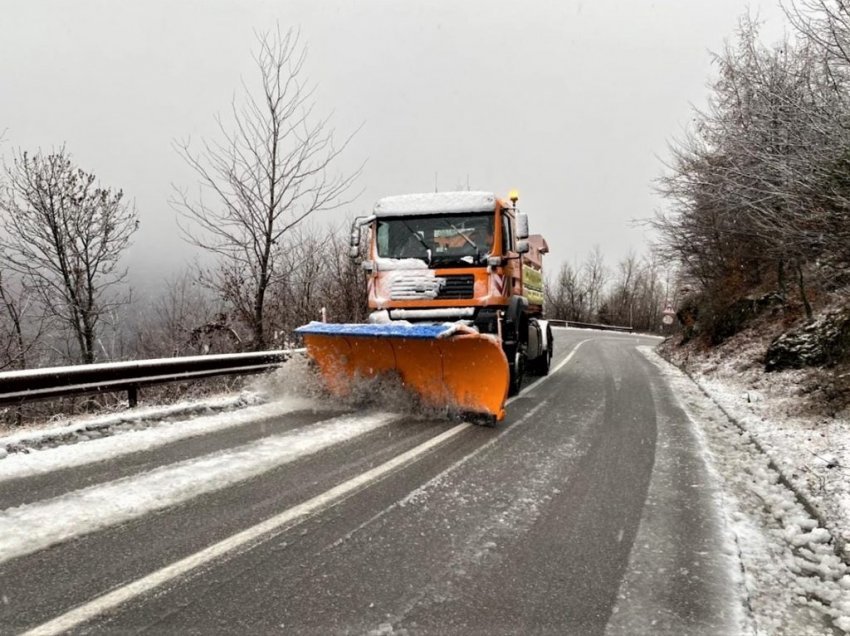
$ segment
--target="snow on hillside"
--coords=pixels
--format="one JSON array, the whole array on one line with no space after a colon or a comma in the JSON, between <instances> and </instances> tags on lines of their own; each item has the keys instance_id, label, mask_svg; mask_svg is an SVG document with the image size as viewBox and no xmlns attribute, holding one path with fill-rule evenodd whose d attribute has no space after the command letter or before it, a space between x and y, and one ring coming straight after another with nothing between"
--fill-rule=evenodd
<instances>
[{"instance_id":1,"label":"snow on hillside","mask_svg":"<svg viewBox=\"0 0 850 636\"><path fill-rule=\"evenodd\" d=\"M757 442L785 477L816 510L839 543L850 543L850 417L846 409L832 414L822 395L822 379L829 376L824 370L804 369L768 373L764 371L763 356L773 333L755 326L711 350L699 350L696 346L678 347L674 339L669 340L661 346L661 353L687 372L720 407Z\"/></svg>"},{"instance_id":2,"label":"snow on hillside","mask_svg":"<svg viewBox=\"0 0 850 636\"><path fill-rule=\"evenodd\" d=\"M761 444L791 481L806 491L822 512L838 526L845 527L841 533L845 540L850 540L850 421L845 412L832 417L816 413L807 407L812 373L809 369L767 373L763 371L760 356L764 349L761 342L737 338L735 342L697 356L693 354L686 356L667 345L663 350L682 368Z\"/></svg>"},{"instance_id":3,"label":"snow on hillside","mask_svg":"<svg viewBox=\"0 0 850 636\"><path fill-rule=\"evenodd\" d=\"M832 524L823 522L822 516L804 504L793 490L787 487L771 458L786 455L793 449L775 445L767 455L759 446L757 435L744 432L729 419L733 410L717 404L738 393L743 386L715 384L717 392L706 394L683 373L665 362L649 348L641 348L642 352L660 369L702 441L706 456L723 484L722 507L726 512L726 524L734 534L743 574L747 608L757 634L786 634L796 636L850 631L850 567L835 553L832 539L837 535Z\"/></svg>"}]
</instances>

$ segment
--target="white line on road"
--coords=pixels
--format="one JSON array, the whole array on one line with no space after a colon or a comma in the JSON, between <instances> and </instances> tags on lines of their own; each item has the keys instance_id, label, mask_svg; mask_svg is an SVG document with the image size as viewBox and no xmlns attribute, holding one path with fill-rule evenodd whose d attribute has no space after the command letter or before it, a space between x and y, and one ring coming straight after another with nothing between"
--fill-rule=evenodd
<instances>
[{"instance_id":1,"label":"white line on road","mask_svg":"<svg viewBox=\"0 0 850 636\"><path fill-rule=\"evenodd\" d=\"M0 563L54 545L63 541L145 515L229 486L385 426L400 416L393 413L370 413L365 415L336 417L312 426L265 438L224 451L220 451L157 468L147 472L64 494L49 500L16 507L0 512Z\"/></svg>"},{"instance_id":2,"label":"white line on road","mask_svg":"<svg viewBox=\"0 0 850 636\"><path fill-rule=\"evenodd\" d=\"M315 401L302 398L285 398L273 402L210 415L191 417L183 421L155 425L149 428L122 433L71 445L64 445L31 453L15 453L0 462L0 482L32 476L118 458L129 454L152 450L165 445L192 437L197 437L304 410L314 410L321 406ZM64 434L74 433L76 429L69 427ZM38 438L34 432L31 437Z\"/></svg>"},{"instance_id":3,"label":"white line on road","mask_svg":"<svg viewBox=\"0 0 850 636\"><path fill-rule=\"evenodd\" d=\"M396 457L309 500L293 507L252 527L221 541L120 588L115 590L31 630L25 634L58 634L71 629L103 613L212 561L247 545L272 532L284 530L288 526L343 500L370 483L425 454L431 449L473 425L464 422Z\"/></svg>"},{"instance_id":4,"label":"white line on road","mask_svg":"<svg viewBox=\"0 0 850 636\"><path fill-rule=\"evenodd\" d=\"M554 369L551 369L549 375L540 377L536 380L524 388L521 392L522 393L532 388L555 374L567 364L568 364L580 347L591 339L585 339L576 344L564 360L559 363ZM521 396L517 395L507 400L506 404L509 404Z\"/></svg>"},{"instance_id":5,"label":"white line on road","mask_svg":"<svg viewBox=\"0 0 850 636\"><path fill-rule=\"evenodd\" d=\"M62 633L70 630L213 561L237 550L249 547L266 535L283 531L307 518L343 501L352 495L396 470L419 459L436 447L448 441L474 425L463 422L412 449L313 498L264 521L128 584L96 598L26 632L24 636L45 636ZM586 339L576 344L567 357L548 374L524 388L523 393L551 378L571 360L581 345L590 339ZM516 396L506 402L511 403L520 396ZM487 446L496 441L491 439Z\"/></svg>"}]
</instances>

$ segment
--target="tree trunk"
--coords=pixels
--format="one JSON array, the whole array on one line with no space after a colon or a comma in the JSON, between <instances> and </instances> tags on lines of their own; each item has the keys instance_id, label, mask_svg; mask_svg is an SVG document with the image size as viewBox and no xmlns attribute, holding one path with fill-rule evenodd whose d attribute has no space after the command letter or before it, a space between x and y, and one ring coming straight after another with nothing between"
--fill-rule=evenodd
<instances>
[{"instance_id":1,"label":"tree trunk","mask_svg":"<svg viewBox=\"0 0 850 636\"><path fill-rule=\"evenodd\" d=\"M784 259L780 258L777 263L777 283L782 301L783 307L786 307L787 303L787 285Z\"/></svg>"},{"instance_id":2,"label":"tree trunk","mask_svg":"<svg viewBox=\"0 0 850 636\"><path fill-rule=\"evenodd\" d=\"M807 296L804 281L804 277L801 264L797 261L796 268L798 276L798 282L801 299L803 303L807 320L810 321L813 319L813 311Z\"/></svg>"},{"instance_id":3,"label":"tree trunk","mask_svg":"<svg viewBox=\"0 0 850 636\"><path fill-rule=\"evenodd\" d=\"M95 342L95 338L94 329L89 319L84 320L84 331L82 340L84 344L84 348L82 352L83 362L85 364L92 364L95 360L94 350Z\"/></svg>"}]
</instances>

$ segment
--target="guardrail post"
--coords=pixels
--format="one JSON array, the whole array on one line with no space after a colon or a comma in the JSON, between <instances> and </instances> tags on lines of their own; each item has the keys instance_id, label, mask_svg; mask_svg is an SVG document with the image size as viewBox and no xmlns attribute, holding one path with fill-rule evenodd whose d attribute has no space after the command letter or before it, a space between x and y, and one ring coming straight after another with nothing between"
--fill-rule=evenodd
<instances>
[{"instance_id":1,"label":"guardrail post","mask_svg":"<svg viewBox=\"0 0 850 636\"><path fill-rule=\"evenodd\" d=\"M138 400L138 386L130 386L127 390L128 400L128 404L129 408L133 408L137 406Z\"/></svg>"}]
</instances>

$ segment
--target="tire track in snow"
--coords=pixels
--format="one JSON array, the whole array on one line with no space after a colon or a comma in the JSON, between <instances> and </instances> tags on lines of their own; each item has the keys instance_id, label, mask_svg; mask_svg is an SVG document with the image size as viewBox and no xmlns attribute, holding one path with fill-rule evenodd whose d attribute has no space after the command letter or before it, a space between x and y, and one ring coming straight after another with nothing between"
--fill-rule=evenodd
<instances>
[{"instance_id":1,"label":"tire track in snow","mask_svg":"<svg viewBox=\"0 0 850 636\"><path fill-rule=\"evenodd\" d=\"M300 410L317 409L315 401L298 398L292 398L244 408L237 411L228 411L209 416L195 417L186 420L161 424L148 428L123 433L78 444L12 455L0 461L0 482L53 472L117 458L139 452L151 450L174 442L230 429L260 420L292 413Z\"/></svg>"},{"instance_id":2,"label":"tire track in snow","mask_svg":"<svg viewBox=\"0 0 850 636\"><path fill-rule=\"evenodd\" d=\"M454 427L403 453L303 503L288 509L269 519L123 586L104 594L30 630L25 633L42 635L63 633L150 592L230 553L248 546L269 533L298 523L306 517L319 512L331 506L404 466L415 461L474 425L464 421ZM568 354L546 376L538 378L522 389L521 395L549 380L571 361L580 347L591 339L585 339L573 345ZM500 433L485 448L516 428L517 422ZM506 405L514 402L519 396L507 400ZM473 452L464 459L468 459L477 453Z\"/></svg>"},{"instance_id":3,"label":"tire track in snow","mask_svg":"<svg viewBox=\"0 0 850 636\"><path fill-rule=\"evenodd\" d=\"M73 492L45 501L0 511L0 563L43 549L52 545L172 506L206 493L221 489L380 428L399 418L396 414L378 412L363 416L341 416L305 429L262 439L228 451L218 452L156 469L143 474L125 478Z\"/></svg>"}]
</instances>

